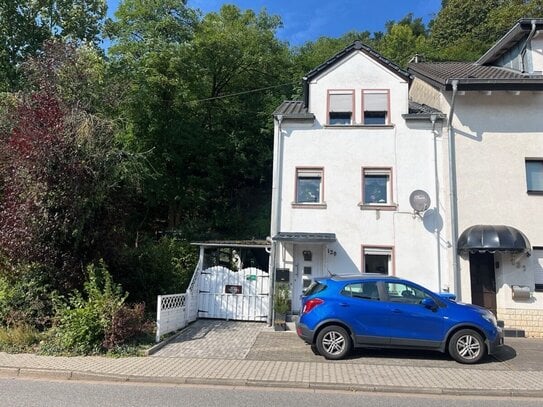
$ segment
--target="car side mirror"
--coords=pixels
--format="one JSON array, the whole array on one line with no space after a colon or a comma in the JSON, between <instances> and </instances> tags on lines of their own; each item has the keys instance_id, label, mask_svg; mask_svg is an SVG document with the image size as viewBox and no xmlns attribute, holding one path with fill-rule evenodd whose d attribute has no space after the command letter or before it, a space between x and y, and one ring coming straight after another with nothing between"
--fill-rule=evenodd
<instances>
[{"instance_id":1,"label":"car side mirror","mask_svg":"<svg viewBox=\"0 0 543 407\"><path fill-rule=\"evenodd\" d=\"M424 298L421 302L422 305L427 308L432 310L433 311L437 309L438 307L438 306L434 299L430 298Z\"/></svg>"}]
</instances>

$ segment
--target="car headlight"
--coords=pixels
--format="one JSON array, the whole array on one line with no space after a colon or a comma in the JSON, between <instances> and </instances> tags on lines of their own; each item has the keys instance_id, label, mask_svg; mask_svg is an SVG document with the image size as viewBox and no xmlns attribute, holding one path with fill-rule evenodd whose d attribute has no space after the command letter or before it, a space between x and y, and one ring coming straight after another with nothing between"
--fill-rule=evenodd
<instances>
[{"instance_id":1,"label":"car headlight","mask_svg":"<svg viewBox=\"0 0 543 407\"><path fill-rule=\"evenodd\" d=\"M492 312L488 311L486 313L482 314L482 316L483 318L494 326L497 326L497 320L495 316Z\"/></svg>"}]
</instances>

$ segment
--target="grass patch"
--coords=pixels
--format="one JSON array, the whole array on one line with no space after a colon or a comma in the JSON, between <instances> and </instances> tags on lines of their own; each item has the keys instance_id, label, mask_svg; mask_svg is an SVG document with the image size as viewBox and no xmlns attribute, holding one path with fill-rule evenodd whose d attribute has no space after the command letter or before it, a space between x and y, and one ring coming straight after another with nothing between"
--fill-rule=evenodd
<instances>
[{"instance_id":1,"label":"grass patch","mask_svg":"<svg viewBox=\"0 0 543 407\"><path fill-rule=\"evenodd\" d=\"M26 325L21 325L9 328L5 327L0 327L0 351L15 353L26 352L34 352L39 345L43 337L42 333L33 327Z\"/></svg>"}]
</instances>

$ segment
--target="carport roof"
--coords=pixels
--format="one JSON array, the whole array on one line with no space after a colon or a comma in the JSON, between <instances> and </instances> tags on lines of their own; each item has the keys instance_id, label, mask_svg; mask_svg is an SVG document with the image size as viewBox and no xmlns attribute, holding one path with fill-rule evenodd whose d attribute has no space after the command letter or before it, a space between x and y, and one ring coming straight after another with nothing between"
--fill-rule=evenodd
<instances>
[{"instance_id":1,"label":"carport roof","mask_svg":"<svg viewBox=\"0 0 543 407\"><path fill-rule=\"evenodd\" d=\"M230 241L224 240L225 241L218 240L213 241L197 242L192 242L191 245L199 246L204 247L229 247L236 248L240 247L255 248L263 248L270 247L270 243L265 240L234 240Z\"/></svg>"},{"instance_id":2,"label":"carport roof","mask_svg":"<svg viewBox=\"0 0 543 407\"><path fill-rule=\"evenodd\" d=\"M335 233L324 233L302 232L281 232L272 238L274 241L293 242L316 243L327 243L336 241L336 237Z\"/></svg>"}]
</instances>

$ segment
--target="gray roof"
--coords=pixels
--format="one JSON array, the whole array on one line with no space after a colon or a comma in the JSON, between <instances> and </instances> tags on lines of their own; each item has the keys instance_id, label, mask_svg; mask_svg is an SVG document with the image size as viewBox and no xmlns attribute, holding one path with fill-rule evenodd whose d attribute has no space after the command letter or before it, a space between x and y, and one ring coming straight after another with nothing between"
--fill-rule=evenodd
<instances>
[{"instance_id":1,"label":"gray roof","mask_svg":"<svg viewBox=\"0 0 543 407\"><path fill-rule=\"evenodd\" d=\"M485 66L470 62L440 62L432 63L428 62L426 63L414 63L409 65L409 71L415 76L442 90L452 90L452 80L459 80L458 90L543 90L543 75L533 75L525 74L506 68L494 66Z\"/></svg>"},{"instance_id":2,"label":"gray roof","mask_svg":"<svg viewBox=\"0 0 543 407\"><path fill-rule=\"evenodd\" d=\"M311 120L315 120L315 116L311 113L309 113L303 101L284 101L273 113L274 116L282 115L286 119Z\"/></svg>"},{"instance_id":3,"label":"gray roof","mask_svg":"<svg viewBox=\"0 0 543 407\"><path fill-rule=\"evenodd\" d=\"M525 40L532 29L532 23L536 25L536 30L543 30L543 19L539 18L533 19L526 18L521 19L478 60L477 63L482 65L494 62L510 49L522 40Z\"/></svg>"},{"instance_id":4,"label":"gray roof","mask_svg":"<svg viewBox=\"0 0 543 407\"><path fill-rule=\"evenodd\" d=\"M233 240L229 241L213 240L215 241L196 242L192 242L191 245L206 247L226 247L239 248L243 247L250 248L265 248L270 246L270 242L263 240Z\"/></svg>"},{"instance_id":5,"label":"gray roof","mask_svg":"<svg viewBox=\"0 0 543 407\"><path fill-rule=\"evenodd\" d=\"M403 117L407 119L410 118L414 119L418 118L427 119L432 115L436 115L436 119L437 118L443 119L445 116L442 112L429 106L425 104L421 104L410 100L409 103L409 114L403 115Z\"/></svg>"},{"instance_id":6,"label":"gray roof","mask_svg":"<svg viewBox=\"0 0 543 407\"><path fill-rule=\"evenodd\" d=\"M448 62L426 63L413 63L409 65L408 72L441 90L452 90L452 80L458 80L458 90L543 90L543 74L528 74L505 67L490 65L495 62L504 54L518 43L526 40L534 24L537 31L543 29L543 19L520 19L511 30L507 33L476 62Z\"/></svg>"}]
</instances>

